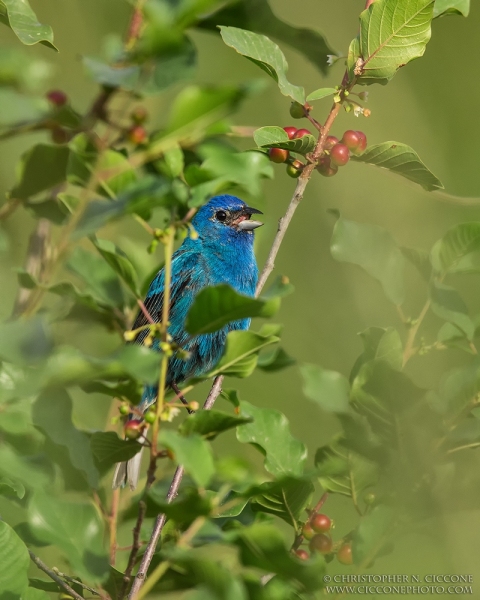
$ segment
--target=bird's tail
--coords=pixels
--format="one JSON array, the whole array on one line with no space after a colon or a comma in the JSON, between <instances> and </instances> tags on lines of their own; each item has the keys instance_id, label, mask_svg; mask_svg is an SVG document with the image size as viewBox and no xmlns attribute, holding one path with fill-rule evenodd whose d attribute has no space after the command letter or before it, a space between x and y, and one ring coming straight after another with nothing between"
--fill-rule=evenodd
<instances>
[{"instance_id":1,"label":"bird's tail","mask_svg":"<svg viewBox=\"0 0 480 600\"><path fill-rule=\"evenodd\" d=\"M124 487L128 484L131 490L135 489L138 483L143 447L133 458L125 462L117 463L111 488L116 489L120 487ZM156 400L157 390L156 386L152 386L146 385L143 390L142 399L140 403L137 407L140 414L148 409ZM142 418L135 418L133 414L129 414L128 420L132 420L142 422ZM143 445L146 439L145 435L141 435L137 441ZM147 432L145 428L144 433Z\"/></svg>"},{"instance_id":2,"label":"bird's tail","mask_svg":"<svg viewBox=\"0 0 480 600\"><path fill-rule=\"evenodd\" d=\"M117 463L115 470L112 484L112 488L115 489L128 485L132 491L136 488L138 483L143 449L143 447L134 457L127 461L119 463ZM142 435L137 441L143 444L146 438Z\"/></svg>"}]
</instances>

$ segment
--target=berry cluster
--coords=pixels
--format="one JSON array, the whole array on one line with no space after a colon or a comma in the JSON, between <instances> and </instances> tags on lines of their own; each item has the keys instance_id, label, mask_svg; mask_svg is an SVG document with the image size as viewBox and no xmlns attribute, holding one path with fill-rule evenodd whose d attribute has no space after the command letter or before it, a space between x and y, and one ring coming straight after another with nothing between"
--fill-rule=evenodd
<instances>
[{"instance_id":1,"label":"berry cluster","mask_svg":"<svg viewBox=\"0 0 480 600\"><path fill-rule=\"evenodd\" d=\"M309 549L311 554L318 552L324 555L331 555L335 554L339 562L345 565L349 565L353 564L352 549L352 545L350 541L342 540L340 543L334 544L330 533L334 525L332 520L326 514L313 513L304 525L302 529L302 539L308 542ZM310 556L306 549L298 548L295 552L296 556L302 560L308 560Z\"/></svg>"},{"instance_id":2,"label":"berry cluster","mask_svg":"<svg viewBox=\"0 0 480 600\"><path fill-rule=\"evenodd\" d=\"M287 163L287 173L290 177L295 178L299 177L305 165L301 161L291 158L288 150L277 148L270 148L268 154L271 161L279 164L283 163ZM311 135L310 131L303 128L299 129L290 126L282 128L287 133L289 140L298 139L306 135Z\"/></svg>"},{"instance_id":3,"label":"berry cluster","mask_svg":"<svg viewBox=\"0 0 480 600\"><path fill-rule=\"evenodd\" d=\"M335 175L338 171L338 167L346 165L350 158L351 154L358 155L362 154L366 148L367 144L367 139L365 134L361 131L347 130L340 141L336 136L327 136L325 146L324 153L316 167L320 174L327 177Z\"/></svg>"}]
</instances>

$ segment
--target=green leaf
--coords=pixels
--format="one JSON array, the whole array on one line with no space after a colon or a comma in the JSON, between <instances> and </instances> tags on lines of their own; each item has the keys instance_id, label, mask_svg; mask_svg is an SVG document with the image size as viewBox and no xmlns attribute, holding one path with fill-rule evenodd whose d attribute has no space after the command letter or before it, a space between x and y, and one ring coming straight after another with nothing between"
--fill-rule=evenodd
<instances>
[{"instance_id":1,"label":"green leaf","mask_svg":"<svg viewBox=\"0 0 480 600\"><path fill-rule=\"evenodd\" d=\"M377 145L369 146L361 156L352 156L351 159L357 162L361 162L374 165L389 170L406 178L422 186L426 191L433 191L437 189L443 189L443 185L439 180L425 165L420 159L418 155L412 148L405 144L391 141L387 141Z\"/></svg>"},{"instance_id":2,"label":"green leaf","mask_svg":"<svg viewBox=\"0 0 480 600\"><path fill-rule=\"evenodd\" d=\"M193 434L188 436L183 436L171 430L163 430L160 434L159 441L174 452L177 463L182 465L187 473L194 479L198 486L205 487L209 482L215 471L210 444L197 434Z\"/></svg>"},{"instance_id":3,"label":"green leaf","mask_svg":"<svg viewBox=\"0 0 480 600\"><path fill-rule=\"evenodd\" d=\"M463 273L476 272L480 271L480 222L469 222L457 225L452 228L439 240L434 245L431 252L431 262L435 271L442 274L449 273Z\"/></svg>"},{"instance_id":4,"label":"green leaf","mask_svg":"<svg viewBox=\"0 0 480 600\"><path fill-rule=\"evenodd\" d=\"M279 338L273 335L265 336L248 331L232 331L228 333L224 352L219 362L213 370L206 377L213 377L220 374L228 375L242 378L247 377L252 374L257 364L259 351L263 348L279 341Z\"/></svg>"},{"instance_id":5,"label":"green leaf","mask_svg":"<svg viewBox=\"0 0 480 600\"><path fill-rule=\"evenodd\" d=\"M28 579L27 574L30 564L30 560L27 548L21 539L9 525L3 521L0 521L0 563L2 567L0 570L0 592L2 600L14 600L22 595L28 587Z\"/></svg>"},{"instance_id":6,"label":"green leaf","mask_svg":"<svg viewBox=\"0 0 480 600\"><path fill-rule=\"evenodd\" d=\"M301 518L303 510L308 504L314 491L314 487L311 481L292 477L288 477L274 482L267 482L259 486L259 491L252 499L252 510L256 512L263 512L272 514L282 519L297 529L297 521Z\"/></svg>"},{"instance_id":7,"label":"green leaf","mask_svg":"<svg viewBox=\"0 0 480 600\"><path fill-rule=\"evenodd\" d=\"M282 52L278 46L267 37L253 32L233 27L220 26L221 35L225 43L256 64L275 80L279 86L281 93L302 104L305 102L305 93L302 87L295 86L289 83L286 77L286 73L288 69L288 64Z\"/></svg>"},{"instance_id":8,"label":"green leaf","mask_svg":"<svg viewBox=\"0 0 480 600\"><path fill-rule=\"evenodd\" d=\"M49 596L45 593L47 592L34 588L36 587L28 587L22 595L21 600L49 600Z\"/></svg>"},{"instance_id":9,"label":"green leaf","mask_svg":"<svg viewBox=\"0 0 480 600\"><path fill-rule=\"evenodd\" d=\"M28 508L30 528L35 537L42 541L55 546L61 550L77 575L91 582L101 582L105 580L109 572L108 557L105 551L104 542L104 524L101 516L93 505L87 502L71 502L58 499L43 492L36 492L31 500Z\"/></svg>"},{"instance_id":10,"label":"green leaf","mask_svg":"<svg viewBox=\"0 0 480 600\"><path fill-rule=\"evenodd\" d=\"M190 206L197 206L205 201L206 197L226 190L234 185L255 197L259 197L261 193L260 183L263 178L268 178L272 179L274 174L273 167L268 158L263 152L255 151L249 151L238 153L230 153L224 150L209 156L202 164L202 169L209 173L214 179L196 186L192 190L192 199L189 203ZM199 193L203 190L206 194Z\"/></svg>"},{"instance_id":11,"label":"green leaf","mask_svg":"<svg viewBox=\"0 0 480 600\"><path fill-rule=\"evenodd\" d=\"M308 103L309 102L322 99L326 97L328 97L337 94L337 90L334 88L320 88L309 94L306 99Z\"/></svg>"},{"instance_id":12,"label":"green leaf","mask_svg":"<svg viewBox=\"0 0 480 600\"><path fill-rule=\"evenodd\" d=\"M86 283L88 292L97 300L110 306L117 307L123 307L124 303L124 296L122 288L115 271L104 259L97 255L87 251L77 245L71 253L67 266L72 271Z\"/></svg>"},{"instance_id":13,"label":"green leaf","mask_svg":"<svg viewBox=\"0 0 480 600\"><path fill-rule=\"evenodd\" d=\"M230 86L207 86L203 87L191 85L186 87L176 96L169 117L166 135L181 130L187 132L189 137L194 137L197 133L204 132L206 128L231 112L245 95L246 90L238 87ZM175 146L176 141L172 141L164 150ZM156 149L154 143L151 148L152 152Z\"/></svg>"},{"instance_id":14,"label":"green leaf","mask_svg":"<svg viewBox=\"0 0 480 600\"><path fill-rule=\"evenodd\" d=\"M271 148L269 147L281 148L304 155L308 154L314 150L316 141L313 135L306 135L300 138L290 140L283 128L272 126L265 126L254 131L254 139L257 146L264 148Z\"/></svg>"},{"instance_id":15,"label":"green leaf","mask_svg":"<svg viewBox=\"0 0 480 600\"><path fill-rule=\"evenodd\" d=\"M380 282L388 299L397 305L403 304L404 296L404 269L405 261L402 254L395 241L387 231L379 226L359 223L339 217L334 228L330 247L333 258L341 262L347 262L359 265L369 274Z\"/></svg>"},{"instance_id":16,"label":"green leaf","mask_svg":"<svg viewBox=\"0 0 480 600\"><path fill-rule=\"evenodd\" d=\"M303 388L304 394L310 399L319 404L322 409L328 412L341 413L349 411L349 399L350 387L348 381L344 376L337 372L327 370L315 365L309 364L304 364L300 368L304 383Z\"/></svg>"},{"instance_id":17,"label":"green leaf","mask_svg":"<svg viewBox=\"0 0 480 600\"><path fill-rule=\"evenodd\" d=\"M284 349L280 347L277 347L263 352L259 355L257 364L258 368L266 372L275 372L296 364L296 360L286 353Z\"/></svg>"},{"instance_id":18,"label":"green leaf","mask_svg":"<svg viewBox=\"0 0 480 600\"><path fill-rule=\"evenodd\" d=\"M140 73L140 69L138 65L120 66L111 66L100 60L86 56L82 56L82 62L85 68L90 77L100 84L115 88L120 87L127 89L132 89L137 85Z\"/></svg>"},{"instance_id":19,"label":"green leaf","mask_svg":"<svg viewBox=\"0 0 480 600\"><path fill-rule=\"evenodd\" d=\"M182 150L179 145L175 145L164 153L163 160L159 162L159 168L162 173L168 177L172 179L179 176L183 172L184 166L184 155Z\"/></svg>"},{"instance_id":20,"label":"green leaf","mask_svg":"<svg viewBox=\"0 0 480 600\"><path fill-rule=\"evenodd\" d=\"M18 481L11 479L7 477L0 477L0 495L6 496L10 496L15 495L20 499L24 498L25 492L25 487Z\"/></svg>"},{"instance_id":21,"label":"green leaf","mask_svg":"<svg viewBox=\"0 0 480 600\"><path fill-rule=\"evenodd\" d=\"M173 519L177 524L181 524L187 526L199 516L207 516L211 514L213 507L210 497L198 492L196 488L189 487L178 499L170 503L166 502L164 498L165 495L162 489L162 498L160 501L157 491L154 487L148 497L155 502L156 512L164 513L168 519Z\"/></svg>"},{"instance_id":22,"label":"green leaf","mask_svg":"<svg viewBox=\"0 0 480 600\"><path fill-rule=\"evenodd\" d=\"M392 328L385 328L371 327L359 333L364 345L364 351L358 358L353 367L350 376L350 382L354 379L362 365L369 361L376 359L386 361L394 370L401 371L403 364L403 347L400 335L396 329Z\"/></svg>"},{"instance_id":23,"label":"green leaf","mask_svg":"<svg viewBox=\"0 0 480 600\"><path fill-rule=\"evenodd\" d=\"M292 475L297 476L302 474L307 456L305 445L290 434L288 421L284 414L276 410L258 408L244 400L241 404L241 416L253 419L252 423L237 427L237 439L242 443L250 443L259 449L265 456L264 464L267 471L276 476Z\"/></svg>"},{"instance_id":24,"label":"green leaf","mask_svg":"<svg viewBox=\"0 0 480 600\"><path fill-rule=\"evenodd\" d=\"M240 552L240 557L243 565L257 568L270 573L276 573L278 578L296 582L303 590L312 591L323 587L323 576L325 569L323 558L318 553L310 561L302 561L298 559L286 548L284 538L278 528L265 523L256 523L248 527L244 527L231 535Z\"/></svg>"},{"instance_id":25,"label":"green leaf","mask_svg":"<svg viewBox=\"0 0 480 600\"><path fill-rule=\"evenodd\" d=\"M432 310L437 316L451 323L464 333L469 340L473 339L475 332L475 325L468 314L468 309L459 293L453 288L434 281L430 287L430 294Z\"/></svg>"},{"instance_id":26,"label":"green leaf","mask_svg":"<svg viewBox=\"0 0 480 600\"><path fill-rule=\"evenodd\" d=\"M167 206L169 202L168 193L171 189L170 184L162 178L147 176L130 186L114 200L91 200L78 224L73 237L77 239L95 232L106 224L125 215L136 213L143 217L149 218L153 209L159 206Z\"/></svg>"},{"instance_id":27,"label":"green leaf","mask_svg":"<svg viewBox=\"0 0 480 600\"><path fill-rule=\"evenodd\" d=\"M360 54L361 58L356 67L357 80L359 84L386 83L394 76L398 69L402 67L412 60L423 55L427 44L431 36L431 22L433 15L434 0L409 0L400 2L399 0L376 0L360 15Z\"/></svg>"},{"instance_id":28,"label":"green leaf","mask_svg":"<svg viewBox=\"0 0 480 600\"><path fill-rule=\"evenodd\" d=\"M378 476L378 468L376 464L345 446L342 437L335 442L317 449L314 461L318 471L320 483L325 491L352 497L356 503L363 491L377 482Z\"/></svg>"},{"instance_id":29,"label":"green leaf","mask_svg":"<svg viewBox=\"0 0 480 600\"><path fill-rule=\"evenodd\" d=\"M89 436L84 432L77 429L72 423L72 400L64 389L42 393L34 403L32 413L33 422L38 427L55 443L66 448L72 465L84 474L89 485L93 488L98 488L99 482L99 476L91 454Z\"/></svg>"},{"instance_id":30,"label":"green leaf","mask_svg":"<svg viewBox=\"0 0 480 600\"><path fill-rule=\"evenodd\" d=\"M53 43L53 32L50 26L39 23L35 13L30 6L27 0L0 0L0 21L9 26L21 42L26 45L32 45L37 43L41 43L55 50L58 50Z\"/></svg>"},{"instance_id":31,"label":"green leaf","mask_svg":"<svg viewBox=\"0 0 480 600\"><path fill-rule=\"evenodd\" d=\"M380 505L373 508L371 512L362 518L358 527L354 535L352 546L354 563L359 564L368 557L374 559L385 544L390 541L389 536L393 526L394 517L392 509L386 506Z\"/></svg>"},{"instance_id":32,"label":"green leaf","mask_svg":"<svg viewBox=\"0 0 480 600\"><path fill-rule=\"evenodd\" d=\"M432 265L430 260L430 256L429 252L423 249L403 247L400 247L401 252L408 261L415 266L418 271L424 280L424 281L429 282L431 278L432 272Z\"/></svg>"},{"instance_id":33,"label":"green leaf","mask_svg":"<svg viewBox=\"0 0 480 600\"><path fill-rule=\"evenodd\" d=\"M366 417L373 432L382 440L389 443L390 451L408 443L402 439L406 436L403 431L398 431L407 415L412 415L424 406L421 401L425 394L425 390L418 387L402 372L397 371L387 362L376 359L363 364L352 383L351 394L352 403L357 412Z\"/></svg>"},{"instance_id":34,"label":"green leaf","mask_svg":"<svg viewBox=\"0 0 480 600\"><path fill-rule=\"evenodd\" d=\"M433 19L434 18L451 14L457 14L462 15L466 18L469 14L470 8L470 0L435 0L433 15Z\"/></svg>"},{"instance_id":35,"label":"green leaf","mask_svg":"<svg viewBox=\"0 0 480 600\"><path fill-rule=\"evenodd\" d=\"M39 317L35 317L29 320L17 321L11 321L0 325L0 357L15 364L31 365L33 363L37 363L49 355L52 349L52 342L49 331L43 319Z\"/></svg>"},{"instance_id":36,"label":"green leaf","mask_svg":"<svg viewBox=\"0 0 480 600\"><path fill-rule=\"evenodd\" d=\"M296 27L279 19L272 11L268 3L255 0L242 0L220 5L220 10L201 19L197 26L217 32L219 25L239 27L275 38L300 52L319 70L326 75L328 70L327 59L329 55L335 54L335 51L331 48L323 35L313 30L301 27Z\"/></svg>"},{"instance_id":37,"label":"green leaf","mask_svg":"<svg viewBox=\"0 0 480 600\"><path fill-rule=\"evenodd\" d=\"M42 143L35 146L23 154L17 167L17 183L9 192L9 197L16 199L25 200L57 185L65 180L69 151L68 146L51 145Z\"/></svg>"},{"instance_id":38,"label":"green leaf","mask_svg":"<svg viewBox=\"0 0 480 600\"><path fill-rule=\"evenodd\" d=\"M269 317L276 311L272 303L240 294L234 290L229 285L223 284L202 290L197 296L187 315L185 327L189 334L196 335L215 332L231 322L252 317Z\"/></svg>"},{"instance_id":39,"label":"green leaf","mask_svg":"<svg viewBox=\"0 0 480 600\"><path fill-rule=\"evenodd\" d=\"M95 238L92 241L95 246L104 259L117 274L138 299L141 295L139 289L136 273L132 264L124 252L117 246L109 240Z\"/></svg>"},{"instance_id":40,"label":"green leaf","mask_svg":"<svg viewBox=\"0 0 480 600\"><path fill-rule=\"evenodd\" d=\"M102 467L107 465L112 466L118 462L128 461L139 452L142 450L142 445L136 441L130 440L121 440L116 432L95 432L91 437L90 442L91 450L98 461L102 463Z\"/></svg>"},{"instance_id":41,"label":"green leaf","mask_svg":"<svg viewBox=\"0 0 480 600\"><path fill-rule=\"evenodd\" d=\"M10 446L4 442L0 448L0 474L13 481L20 482L29 490L36 489L42 489L49 483L49 478L45 472L38 468L38 465L34 465L27 457L22 457Z\"/></svg>"},{"instance_id":42,"label":"green leaf","mask_svg":"<svg viewBox=\"0 0 480 600\"><path fill-rule=\"evenodd\" d=\"M193 433L198 434L208 439L214 439L218 434L243 424L250 423L253 419L246 417L240 417L231 415L215 410L202 410L193 415L188 416L179 428L179 433L187 436Z\"/></svg>"}]
</instances>

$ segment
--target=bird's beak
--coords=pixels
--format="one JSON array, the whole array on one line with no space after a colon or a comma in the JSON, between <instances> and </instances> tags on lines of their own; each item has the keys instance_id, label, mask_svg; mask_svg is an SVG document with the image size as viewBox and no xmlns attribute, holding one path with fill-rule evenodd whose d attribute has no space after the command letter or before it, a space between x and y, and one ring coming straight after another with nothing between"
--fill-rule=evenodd
<instances>
[{"instance_id":1,"label":"bird's beak","mask_svg":"<svg viewBox=\"0 0 480 600\"><path fill-rule=\"evenodd\" d=\"M263 225L263 223L258 221L250 220L251 214L263 214L262 211L255 208L246 206L242 210L238 219L237 224L237 228L244 231L251 231Z\"/></svg>"}]
</instances>

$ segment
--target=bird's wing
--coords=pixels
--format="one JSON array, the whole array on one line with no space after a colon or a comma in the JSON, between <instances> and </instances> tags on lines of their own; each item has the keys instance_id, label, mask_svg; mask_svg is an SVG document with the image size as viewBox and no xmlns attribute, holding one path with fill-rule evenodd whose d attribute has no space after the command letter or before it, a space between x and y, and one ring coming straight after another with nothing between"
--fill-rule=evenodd
<instances>
[{"instance_id":1,"label":"bird's wing","mask_svg":"<svg viewBox=\"0 0 480 600\"><path fill-rule=\"evenodd\" d=\"M201 253L180 249L174 255L172 259L172 267L170 295L170 314L169 319L171 323L169 330L175 338L175 330L183 327L183 322L196 294L199 290L208 285L208 276L204 267ZM165 276L164 269L161 269L150 285L144 303L145 309L156 324L162 320ZM149 323L146 316L141 309L138 313L132 328L134 330ZM148 331L141 331L136 339L135 343L143 343Z\"/></svg>"}]
</instances>

